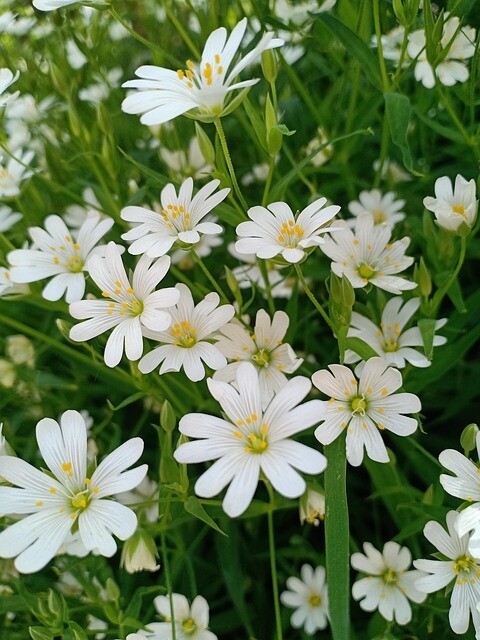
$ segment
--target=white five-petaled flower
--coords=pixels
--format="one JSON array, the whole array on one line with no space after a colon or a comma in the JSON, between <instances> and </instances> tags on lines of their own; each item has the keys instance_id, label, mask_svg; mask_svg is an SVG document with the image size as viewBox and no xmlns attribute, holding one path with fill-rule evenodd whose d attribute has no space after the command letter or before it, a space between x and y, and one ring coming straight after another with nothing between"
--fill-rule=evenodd
<instances>
[{"instance_id":1,"label":"white five-petaled flower","mask_svg":"<svg viewBox=\"0 0 480 640\"><path fill-rule=\"evenodd\" d=\"M286 384L287 380L285 373L292 373L304 362L296 356L290 345L282 343L289 326L289 316L284 311L276 311L272 320L265 310L261 309L257 313L253 335L238 322L231 322L220 329L221 336L215 346L232 362L214 374L214 379L231 383L235 381L236 373L241 362L246 361L251 362L257 370L258 374L263 407L265 408L276 393Z\"/></svg>"},{"instance_id":2,"label":"white five-petaled flower","mask_svg":"<svg viewBox=\"0 0 480 640\"><path fill-rule=\"evenodd\" d=\"M6 89L18 79L20 73L18 70L14 76L13 72L7 68L0 68L0 107L2 107L9 103L14 101L18 96L20 92L18 91L11 93L5 93Z\"/></svg>"},{"instance_id":3,"label":"white five-petaled flower","mask_svg":"<svg viewBox=\"0 0 480 640\"><path fill-rule=\"evenodd\" d=\"M412 59L416 59L414 74L417 81L421 82L427 88L434 88L437 79L444 86L451 86L459 82L466 82L469 77L469 70L464 61L474 56L476 35L475 29L467 26L460 28L460 18L456 16L449 17L448 11L444 15L445 22L440 43L441 50L447 52L445 58L433 69L427 58L425 30L421 29L408 34L409 43L407 49L408 54Z\"/></svg>"},{"instance_id":4,"label":"white five-petaled flower","mask_svg":"<svg viewBox=\"0 0 480 640\"><path fill-rule=\"evenodd\" d=\"M456 530L461 537L471 531L469 545L470 553L480 559L480 467L475 464L461 453L452 449L448 449L441 452L439 460L443 467L455 474L455 476L440 474L440 481L445 491L451 495L473 504L461 511L455 525ZM476 437L477 453L480 459L480 432Z\"/></svg>"},{"instance_id":5,"label":"white five-petaled flower","mask_svg":"<svg viewBox=\"0 0 480 640\"><path fill-rule=\"evenodd\" d=\"M160 147L160 156L175 177L179 179L190 177L197 179L207 176L212 172L212 167L206 161L200 148L199 139L195 136L190 139L187 149L170 150L165 147Z\"/></svg>"},{"instance_id":6,"label":"white five-petaled flower","mask_svg":"<svg viewBox=\"0 0 480 640\"><path fill-rule=\"evenodd\" d=\"M198 413L188 414L181 419L179 429L181 434L198 439L181 445L173 454L177 461L183 463L195 463L215 460L214 464L198 479L195 485L195 493L202 497L213 497L230 484L223 501L223 508L230 517L236 517L244 513L253 498L261 471L277 492L288 498L296 498L303 494L307 484L297 470L309 474L319 474L326 468L326 458L319 452L289 438L294 434L299 433L318 423L325 415L324 403L315 399L300 405L310 391L311 383L307 378L299 376L289 381L274 397L267 408L263 411L257 370L251 363L242 363L237 370L236 388L224 382L208 379L209 390L221 406L226 419Z\"/></svg>"},{"instance_id":7,"label":"white five-petaled flower","mask_svg":"<svg viewBox=\"0 0 480 640\"><path fill-rule=\"evenodd\" d=\"M446 517L447 531L437 522L431 521L426 524L424 530L424 535L438 550L444 559L420 559L414 561L414 566L427 574L417 580L415 585L418 590L427 594L442 590L448 585L453 584L450 599L449 621L452 629L456 634L462 634L468 631L470 615L476 632L476 638L480 637L480 615L477 606L480 601L480 562L478 557L472 557L469 548L469 537L466 533L460 537L457 532L460 514L451 510Z\"/></svg>"},{"instance_id":8,"label":"white five-petaled flower","mask_svg":"<svg viewBox=\"0 0 480 640\"><path fill-rule=\"evenodd\" d=\"M45 287L42 294L45 299L53 301L59 300L66 293L66 302L71 303L81 300L85 291L85 274L88 270L87 262L93 255L105 252L105 246L95 246L114 224L112 217L101 221L99 215L92 213L87 217L80 230L70 231L61 218L55 215L48 216L45 220L45 229L33 227L28 230L34 244L32 249L18 249L9 253L8 260L12 266L10 274L13 281L17 283L29 283L53 277Z\"/></svg>"},{"instance_id":9,"label":"white five-petaled flower","mask_svg":"<svg viewBox=\"0 0 480 640\"><path fill-rule=\"evenodd\" d=\"M139 438L134 438L126 442L106 457L91 476L87 478L87 430L82 416L76 411L67 411L62 415L60 425L54 419L46 418L37 423L36 435L41 454L51 474L40 471L21 459L10 456L0 456L0 475L16 487L0 487L0 515L14 514L19 515L31 514L10 526L0 534L0 556L6 558L16 557L15 566L21 573L32 573L40 570L52 559L74 526L78 528L82 543L89 550L95 549L99 554L109 557L116 552L117 546L112 534L123 540L131 536L137 525L137 519L133 511L115 501L106 499L114 494L131 489L141 482L147 471L147 464L125 471L138 460L143 450L143 441Z\"/></svg>"},{"instance_id":10,"label":"white five-petaled flower","mask_svg":"<svg viewBox=\"0 0 480 640\"><path fill-rule=\"evenodd\" d=\"M328 622L328 593L325 578L325 568L321 566L315 568L305 563L301 569L301 579L293 576L288 578L286 583L289 590L282 593L279 600L286 606L296 609L291 617L291 623L294 628L303 628L306 634L312 636L318 630L326 629Z\"/></svg>"},{"instance_id":11,"label":"white five-petaled flower","mask_svg":"<svg viewBox=\"0 0 480 640\"><path fill-rule=\"evenodd\" d=\"M330 444L346 429L346 459L354 466L359 466L363 459L365 447L367 456L376 462L389 462L388 453L379 432L386 429L399 436L409 436L417 429L417 420L402 414L419 412L422 404L416 395L409 393L395 393L402 385L402 375L397 369L391 368L385 360L375 356L367 361L358 382L349 368L338 364L329 365L330 371L324 369L313 374L312 381L317 388L330 397L327 407L326 417L322 418L322 423L315 431L316 438L324 445Z\"/></svg>"},{"instance_id":12,"label":"white five-petaled flower","mask_svg":"<svg viewBox=\"0 0 480 640\"><path fill-rule=\"evenodd\" d=\"M221 181L213 180L206 185L192 198L193 190L193 178L189 178L181 185L178 195L173 184L169 184L161 191L161 212L155 212L145 208L136 206L128 206L121 211L121 218L137 226L121 236L123 240L132 241L128 251L134 255L145 254L152 258L158 257L167 253L177 241L181 246L194 245L200 241L200 234L220 234L223 230L221 226L211 221L202 221L204 217L226 198L229 192L228 187L214 193Z\"/></svg>"},{"instance_id":13,"label":"white five-petaled flower","mask_svg":"<svg viewBox=\"0 0 480 640\"><path fill-rule=\"evenodd\" d=\"M156 290L154 289L167 273L170 266L170 258L166 255L151 264L153 260L143 255L134 269L132 283L128 278L122 261L119 247L111 241L106 248L105 258L94 256L89 261L88 267L91 278L101 290L104 300L81 300L70 305L70 314L77 319L87 320L76 325L70 330L70 338L77 342L87 341L113 328L113 330L107 341L104 354L105 363L110 367L115 367L120 361L124 351L129 360L138 360L143 354L143 337L145 329L160 331L167 329L171 321L171 315L165 309L177 304L179 297L179 290L172 287Z\"/></svg>"},{"instance_id":14,"label":"white five-petaled flower","mask_svg":"<svg viewBox=\"0 0 480 640\"><path fill-rule=\"evenodd\" d=\"M348 221L349 226L355 226L357 217L364 212L370 213L373 217L375 225L384 223L393 229L396 224L406 218L405 214L401 209L405 204L405 200L396 200L394 192L388 192L384 194L378 189L360 192L358 201L349 202L348 209L356 218Z\"/></svg>"},{"instance_id":15,"label":"white five-petaled flower","mask_svg":"<svg viewBox=\"0 0 480 640\"><path fill-rule=\"evenodd\" d=\"M405 237L392 243L389 242L392 230L387 224L375 225L373 216L368 213L362 213L357 218L354 234L349 228L345 221L340 221L337 226L344 230L333 237L327 237L322 249L325 254L332 259L331 269L338 276L345 275L354 288L361 288L370 283L382 289L398 295L404 290L414 289L417 284L396 275L410 266L413 262L413 258L405 255L405 251L409 245L410 239Z\"/></svg>"},{"instance_id":16,"label":"white five-petaled flower","mask_svg":"<svg viewBox=\"0 0 480 640\"><path fill-rule=\"evenodd\" d=\"M437 179L435 183L435 198L429 196L425 198L423 202L426 209L432 211L435 215L437 225L449 231L456 232L462 224L471 228L474 226L477 216L478 202L476 199L476 186L474 178L467 182L461 175L456 175L455 184L453 190L451 179L445 176Z\"/></svg>"},{"instance_id":17,"label":"white five-petaled flower","mask_svg":"<svg viewBox=\"0 0 480 640\"><path fill-rule=\"evenodd\" d=\"M4 232L8 230L17 222L23 217L21 213L13 212L11 208L7 206L0 206L0 232Z\"/></svg>"},{"instance_id":18,"label":"white five-petaled flower","mask_svg":"<svg viewBox=\"0 0 480 640\"><path fill-rule=\"evenodd\" d=\"M140 78L123 83L124 87L140 90L125 98L122 104L123 112L135 114L142 113L141 122L147 125L161 124L194 109L200 114L215 117L221 115L226 106L226 99L233 90L249 87L257 83L258 79L234 82L238 75L249 65L256 61L263 51L281 46L283 41L275 38L272 32L265 33L258 43L251 51L232 66L233 59L240 47L247 25L247 19L243 18L236 26L227 40L227 30L221 27L211 33L205 45L200 64L187 59L186 69L172 70L150 65L137 68L136 75Z\"/></svg>"},{"instance_id":19,"label":"white five-petaled flower","mask_svg":"<svg viewBox=\"0 0 480 640\"><path fill-rule=\"evenodd\" d=\"M33 0L33 6L37 9L43 11L50 11L65 7L69 5L78 3L81 0Z\"/></svg>"},{"instance_id":20,"label":"white five-petaled flower","mask_svg":"<svg viewBox=\"0 0 480 640\"><path fill-rule=\"evenodd\" d=\"M10 270L4 267L0 267L0 297L3 296L17 294L24 294L28 293L29 289L28 285L22 285L14 283L11 277Z\"/></svg>"},{"instance_id":21,"label":"white five-petaled flower","mask_svg":"<svg viewBox=\"0 0 480 640\"><path fill-rule=\"evenodd\" d=\"M411 553L407 547L401 547L398 543L391 541L385 544L381 553L371 544L367 542L363 544L364 554L358 552L351 555L351 564L353 568L367 575L367 577L361 578L355 582L352 588L353 598L358 601L362 609L370 612L378 609L380 615L390 622L394 620L400 625L404 625L411 621L412 615L410 600L416 603L422 603L426 598L426 594L416 586L416 581L424 575L420 570L408 570L412 562Z\"/></svg>"},{"instance_id":22,"label":"white five-petaled flower","mask_svg":"<svg viewBox=\"0 0 480 640\"><path fill-rule=\"evenodd\" d=\"M170 309L170 314L172 319L170 327L166 331L156 332L145 330L144 335L164 344L156 348L144 356L139 363L139 370L143 373L148 373L160 365L159 375L171 371L179 371L183 368L188 378L195 382L205 378L205 371L203 362L213 370L220 369L228 364L226 358L216 344L210 343L215 337L215 333L230 321L236 311L232 305L223 305L219 307L220 299L217 293L209 293L199 304L195 306L191 292L185 284L180 283L175 286L180 294L179 300L176 306Z\"/></svg>"},{"instance_id":23,"label":"white five-petaled flower","mask_svg":"<svg viewBox=\"0 0 480 640\"><path fill-rule=\"evenodd\" d=\"M351 323L348 332L348 337L354 337L359 338L369 345L377 354L385 359L389 365L399 368L404 368L408 362L417 367L428 367L432 362L417 349L423 345L422 336L419 327L412 327L403 332L404 328L418 309L420 304L420 298L413 298L403 304L403 300L399 295L388 301L383 310L379 327L370 320L356 312L352 313ZM349 364L361 361L361 357L351 350L347 350L345 354L345 362ZM444 336L433 336L433 346L439 346L445 344L447 340ZM446 324L446 318L436 321L435 329L438 330ZM354 371L359 374L363 366L363 360Z\"/></svg>"},{"instance_id":24,"label":"white five-petaled flower","mask_svg":"<svg viewBox=\"0 0 480 640\"><path fill-rule=\"evenodd\" d=\"M204 597L197 595L190 606L186 597L180 594L172 593L175 631L176 639L181 640L218 640L216 635L208 629L209 619L209 606ZM160 615L165 618L165 622L156 622L147 624L145 631L140 631L130 640L140 640L146 637L152 640L170 640L172 636L172 615L169 597L165 596L157 596L154 601L155 607Z\"/></svg>"},{"instance_id":25,"label":"white five-petaled flower","mask_svg":"<svg viewBox=\"0 0 480 640\"><path fill-rule=\"evenodd\" d=\"M235 245L235 250L242 254L255 254L258 258L271 259L280 254L287 263L298 263L314 248L326 242L324 235L336 229L325 226L339 211L340 207L336 205L325 206L327 198L320 198L309 205L296 217L288 204L281 202L270 203L266 208L262 206L254 206L248 210L249 221L240 223L237 227L237 234L240 238Z\"/></svg>"},{"instance_id":26,"label":"white five-petaled flower","mask_svg":"<svg viewBox=\"0 0 480 640\"><path fill-rule=\"evenodd\" d=\"M10 157L5 165L1 162L2 158L0 158L0 198L6 198L15 197L20 194L20 183L31 176L32 172L27 167L35 155L33 151L26 152L20 151L18 159Z\"/></svg>"}]
</instances>

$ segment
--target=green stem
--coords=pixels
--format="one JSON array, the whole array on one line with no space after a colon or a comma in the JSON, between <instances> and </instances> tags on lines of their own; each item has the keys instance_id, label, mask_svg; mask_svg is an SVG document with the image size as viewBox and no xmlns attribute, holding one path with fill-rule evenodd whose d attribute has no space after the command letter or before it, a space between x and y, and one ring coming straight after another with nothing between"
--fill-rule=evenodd
<instances>
[{"instance_id":1,"label":"green stem","mask_svg":"<svg viewBox=\"0 0 480 640\"><path fill-rule=\"evenodd\" d=\"M460 239L461 244L459 257L456 268L451 276L444 285L435 292L431 303L432 313L432 317L435 317L437 312L444 297L456 280L465 260L467 242L466 241L466 236L462 236Z\"/></svg>"},{"instance_id":2,"label":"green stem","mask_svg":"<svg viewBox=\"0 0 480 640\"><path fill-rule=\"evenodd\" d=\"M162 527L161 532L162 560L164 567L166 586L167 588L170 606L170 612L172 635L172 640L176 640L176 629L174 609L173 594L172 582L166 544L166 538L164 529Z\"/></svg>"},{"instance_id":3,"label":"green stem","mask_svg":"<svg viewBox=\"0 0 480 640\"><path fill-rule=\"evenodd\" d=\"M325 454L328 460L328 465L324 473L326 504L325 529L326 553L326 563L330 608L330 621L333 640L349 640L350 634L350 616L349 612L350 598L349 569L349 522L346 483L345 437L338 437L332 444L325 446Z\"/></svg>"},{"instance_id":4,"label":"green stem","mask_svg":"<svg viewBox=\"0 0 480 640\"><path fill-rule=\"evenodd\" d=\"M438 79L436 82L436 88L442 102L449 114L454 124L464 139L467 145L473 152L476 160L480 161L480 154L478 146L478 143L475 138L471 138L468 132L465 128L452 105L446 92L441 89Z\"/></svg>"},{"instance_id":5,"label":"green stem","mask_svg":"<svg viewBox=\"0 0 480 640\"><path fill-rule=\"evenodd\" d=\"M379 4L379 0L374 0L373 7L375 30L377 41L377 48L380 68L382 80L383 91L385 92L389 90L389 83L387 71L385 61L383 54L383 47L381 38L382 34L380 19Z\"/></svg>"},{"instance_id":6,"label":"green stem","mask_svg":"<svg viewBox=\"0 0 480 640\"><path fill-rule=\"evenodd\" d=\"M230 175L232 181L232 185L237 197L245 211L248 209L248 205L241 192L236 176L229 151L227 142L220 118L216 118L214 122L224 156Z\"/></svg>"},{"instance_id":7,"label":"green stem","mask_svg":"<svg viewBox=\"0 0 480 640\"><path fill-rule=\"evenodd\" d=\"M269 170L266 182L262 199L262 206L265 207L268 203L268 198L271 185L275 166L275 157L271 157L269 164Z\"/></svg>"},{"instance_id":8,"label":"green stem","mask_svg":"<svg viewBox=\"0 0 480 640\"><path fill-rule=\"evenodd\" d=\"M165 0L162 3L165 9L167 15L170 20L177 30L192 53L197 59L201 58L200 52L189 36L187 32L180 21L175 15L171 9L168 5L168 2Z\"/></svg>"},{"instance_id":9,"label":"green stem","mask_svg":"<svg viewBox=\"0 0 480 640\"><path fill-rule=\"evenodd\" d=\"M297 262L295 265L295 269L302 285L307 295L317 310L331 329L334 334L335 328L329 317L319 302L318 302L313 293L310 289L306 281L300 266Z\"/></svg>"},{"instance_id":10,"label":"green stem","mask_svg":"<svg viewBox=\"0 0 480 640\"><path fill-rule=\"evenodd\" d=\"M200 257L192 247L191 252L193 256L205 275L216 291L219 295L222 301L227 304L230 302L219 285L209 270Z\"/></svg>"},{"instance_id":11,"label":"green stem","mask_svg":"<svg viewBox=\"0 0 480 640\"><path fill-rule=\"evenodd\" d=\"M276 563L276 557L273 516L275 503L274 493L269 481L264 481L270 498L271 509L267 512L269 549L271 575L272 583L276 629L276 640L283 640L280 604L279 598L278 581Z\"/></svg>"},{"instance_id":12,"label":"green stem","mask_svg":"<svg viewBox=\"0 0 480 640\"><path fill-rule=\"evenodd\" d=\"M271 291L271 287L269 279L267 266L265 260L258 259L259 264L262 275L265 285L265 289L267 294L267 298L269 309L270 314L273 316L275 312L275 306Z\"/></svg>"}]
</instances>

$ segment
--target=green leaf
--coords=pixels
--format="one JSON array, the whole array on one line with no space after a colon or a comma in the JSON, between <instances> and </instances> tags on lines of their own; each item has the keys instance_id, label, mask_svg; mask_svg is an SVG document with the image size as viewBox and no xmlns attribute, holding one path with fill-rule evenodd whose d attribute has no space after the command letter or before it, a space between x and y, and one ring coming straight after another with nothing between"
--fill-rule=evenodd
<instances>
[{"instance_id":1,"label":"green leaf","mask_svg":"<svg viewBox=\"0 0 480 640\"><path fill-rule=\"evenodd\" d=\"M268 152L266 136L266 128L265 124L262 120L258 112L252 105L248 98L243 103L245 110L254 130L257 137L263 149Z\"/></svg>"},{"instance_id":2,"label":"green leaf","mask_svg":"<svg viewBox=\"0 0 480 640\"><path fill-rule=\"evenodd\" d=\"M108 398L107 403L110 409L115 412L124 408L125 407L142 398L146 395L142 390L131 395L125 399L118 405L114 406Z\"/></svg>"},{"instance_id":3,"label":"green leaf","mask_svg":"<svg viewBox=\"0 0 480 640\"><path fill-rule=\"evenodd\" d=\"M162 188L171 181L168 178L162 174L152 169L134 158L129 154L124 151L121 147L117 147L120 153L132 164L145 176L149 178L153 186L158 188Z\"/></svg>"},{"instance_id":4,"label":"green leaf","mask_svg":"<svg viewBox=\"0 0 480 640\"><path fill-rule=\"evenodd\" d=\"M377 89L382 90L382 84L380 70L377 59L370 47L353 31L342 22L333 16L326 13L313 14L316 18L325 25L330 32L342 43L348 53L359 62L362 68L370 81Z\"/></svg>"},{"instance_id":5,"label":"green leaf","mask_svg":"<svg viewBox=\"0 0 480 640\"><path fill-rule=\"evenodd\" d=\"M365 342L359 338L353 337L348 337L345 342L345 348L353 351L359 355L362 359L366 361L372 357L378 357L378 355L372 347Z\"/></svg>"},{"instance_id":6,"label":"green leaf","mask_svg":"<svg viewBox=\"0 0 480 640\"><path fill-rule=\"evenodd\" d=\"M465 142L463 137L456 131L437 122L436 118L429 118L421 113L417 110L415 110L416 116L428 127L440 135L456 143L463 145Z\"/></svg>"},{"instance_id":7,"label":"green leaf","mask_svg":"<svg viewBox=\"0 0 480 640\"><path fill-rule=\"evenodd\" d=\"M224 536L228 537L227 535L216 523L208 514L205 510L202 505L196 497L190 496L184 504L184 509L190 514L199 519L219 533Z\"/></svg>"},{"instance_id":8,"label":"green leaf","mask_svg":"<svg viewBox=\"0 0 480 640\"><path fill-rule=\"evenodd\" d=\"M426 357L431 361L433 354L433 343L435 334L436 322L438 322L434 319L420 319L418 322L418 326L420 330L421 335L424 349Z\"/></svg>"},{"instance_id":9,"label":"green leaf","mask_svg":"<svg viewBox=\"0 0 480 640\"><path fill-rule=\"evenodd\" d=\"M408 141L408 130L410 119L410 102L407 96L397 93L385 93L384 96L386 111L392 140L400 149L402 153L403 163L406 169L413 174L417 176L423 175L413 169L413 163Z\"/></svg>"}]
</instances>

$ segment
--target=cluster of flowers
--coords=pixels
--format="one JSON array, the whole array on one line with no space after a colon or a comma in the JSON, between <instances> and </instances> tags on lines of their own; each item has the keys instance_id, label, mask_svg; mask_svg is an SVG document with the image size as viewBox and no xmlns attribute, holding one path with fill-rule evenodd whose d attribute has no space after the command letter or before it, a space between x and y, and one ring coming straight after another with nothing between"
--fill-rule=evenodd
<instances>
[{"instance_id":1,"label":"cluster of flowers","mask_svg":"<svg viewBox=\"0 0 480 640\"><path fill-rule=\"evenodd\" d=\"M223 417L191 412L180 419L179 432L190 439L175 450L174 457L181 464L214 462L198 479L193 490L199 497L212 498L227 488L222 507L231 518L247 511L261 478L266 479L281 496L294 499L305 495L302 518L314 524L322 513L322 498L309 490L302 474L317 475L324 471L328 462L321 452L294 440L294 436L316 425L315 438L326 446L345 433L347 461L358 467L366 455L376 462L387 463L390 458L381 434L386 430L403 437L415 433L421 402L415 394L400 392L403 382L401 371L408 362L417 367L429 367L420 328L408 326L421 305L419 297L402 298L403 292L413 292L418 284L400 275L414 263L406 253L410 238L391 240L396 223L404 219L403 204L392 192L365 191L348 207L354 219L332 221L341 208L320 197L295 214L285 201L250 207L247 219L237 226L234 252L245 260L241 279L245 287L258 281L272 294L284 281L281 270L293 266L301 277L301 264L318 248L331 260L332 273L347 280L353 290L376 287L391 294L378 323L354 311L347 337L362 339L376 355L365 360L349 349L344 360L356 368L334 363L308 377L286 378L303 364L290 345L283 342L290 324L286 313L258 311L254 324L214 291L195 304L193 293L185 284L158 288L172 266L169 251L188 253L202 266L200 247L209 253L223 229L209 214L230 195L213 179L194 194L194 180L188 177L178 190L170 183L161 191L159 210L127 205L120 214L130 229L122 235L132 256L140 256L132 275L128 275L122 256L126 248L114 242L99 244L115 224L93 207L75 225L56 215L47 216L43 227L29 228L31 244L8 253L8 267L0 269L0 295L27 294L26 284L49 279L42 295L48 301L67 300L71 317L83 321L71 328L70 339L82 343L110 331L104 350L105 365L115 368L125 355L145 375L159 368L159 375L182 370L192 382L206 378L206 367L215 373L207 380L209 392L220 405ZM139 526L135 512L124 504L126 492L138 491L147 474L147 465L129 469L141 456L144 442L138 437L125 442L94 469L88 455L86 419L76 411L66 411L59 422L46 417L37 424L37 445L50 472L40 471L13 455L1 440L0 477L12 486L0 485L0 516L23 516L0 533L0 557L14 558L18 572L31 573L40 570L57 554L76 546L78 554L115 555L118 539L131 540ZM440 476L446 492L475 503L460 513L447 514L448 533L436 522L427 523L424 536L448 559L415 561L413 572L409 550L389 541L381 553L368 543L351 558L352 567L368 576L354 583L353 596L367 612L377 609L387 619L405 625L411 618L410 600L417 603L454 581L449 622L457 634L467 630L470 616L479 631L480 496L476 466L456 451L445 451L439 461L458 477ZM122 107L126 113L139 114L144 125L159 125L187 112L212 121L228 114L234 102L231 92L254 85L256 78L238 82L238 75L264 51L281 46L284 41L267 32L250 52L233 64L248 25L245 18L229 34L221 27L209 36L200 63L189 61L178 71L151 66L139 67L137 77L123 86L136 90L125 98ZM291 576L281 599L285 605L296 609L291 622L311 635L328 624L328 600L324 568L303 565L300 579ZM454 187L447 176L437 179L434 196L423 200L440 227L461 236L469 232L477 218L476 184L457 175ZM208 603L199 595L190 606L184 595L173 594L174 620L169 599L161 595L154 603L166 622L148 624L147 637L162 638L177 624L178 637L217 638L208 628ZM411 34L408 53L417 60L415 75L426 87L434 86L434 72L443 84L466 80L464 64L443 61L434 69L422 55L421 32ZM33 155L31 151L11 160L0 173L0 189L5 197L17 196ZM461 31L455 17L447 17L445 30L450 58L467 59L473 30ZM135 540L136 559L125 557L129 565L157 570L149 539ZM20 94L5 92L19 77L7 68L0 70L0 101L8 107ZM0 231L6 231L19 220L19 214L4 206L0 212ZM73 4L75 0L34 0L34 5L43 11ZM99 290L99 297L86 296L86 274ZM313 384L327 399L305 401ZM267 278L259 265L261 261L276 261ZM159 344L144 354L146 338ZM433 346L443 345L447 339L435 335ZM447 320L438 320L434 329L440 329ZM146 636L132 633L129 640Z\"/></svg>"}]
</instances>

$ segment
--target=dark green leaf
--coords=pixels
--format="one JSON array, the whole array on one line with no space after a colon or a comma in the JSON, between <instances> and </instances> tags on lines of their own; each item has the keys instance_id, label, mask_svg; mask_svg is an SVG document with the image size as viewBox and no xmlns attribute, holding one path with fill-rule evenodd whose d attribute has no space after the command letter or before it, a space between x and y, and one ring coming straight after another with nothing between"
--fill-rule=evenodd
<instances>
[{"instance_id":1,"label":"dark green leaf","mask_svg":"<svg viewBox=\"0 0 480 640\"><path fill-rule=\"evenodd\" d=\"M209 526L222 535L227 537L227 535L216 523L207 513L202 505L196 497L190 496L184 504L185 510L190 514L199 519Z\"/></svg>"}]
</instances>

